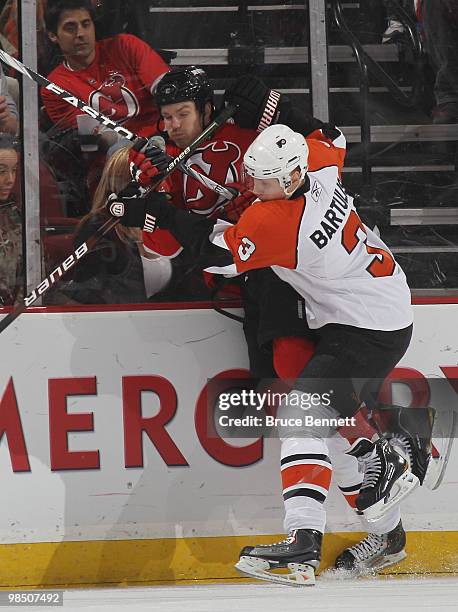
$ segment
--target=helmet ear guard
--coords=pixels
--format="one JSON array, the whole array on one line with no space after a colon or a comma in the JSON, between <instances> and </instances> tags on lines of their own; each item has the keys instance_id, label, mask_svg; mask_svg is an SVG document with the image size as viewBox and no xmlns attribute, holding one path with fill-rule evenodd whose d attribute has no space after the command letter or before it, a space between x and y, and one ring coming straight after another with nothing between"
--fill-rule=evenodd
<instances>
[{"instance_id":1,"label":"helmet ear guard","mask_svg":"<svg viewBox=\"0 0 458 612\"><path fill-rule=\"evenodd\" d=\"M254 179L265 179L276 178L288 197L293 193L289 190L292 183L291 173L295 170L300 170L300 181L304 180L308 167L308 147L303 135L292 130L285 125L277 124L265 129L254 141L247 150L244 157L244 173Z\"/></svg>"}]
</instances>

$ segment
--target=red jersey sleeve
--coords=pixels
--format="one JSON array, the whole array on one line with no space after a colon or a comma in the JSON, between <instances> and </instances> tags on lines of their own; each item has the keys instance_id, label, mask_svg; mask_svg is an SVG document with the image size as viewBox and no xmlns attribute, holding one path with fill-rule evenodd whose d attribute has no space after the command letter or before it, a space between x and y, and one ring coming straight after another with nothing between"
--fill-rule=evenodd
<instances>
[{"instance_id":1,"label":"red jersey sleeve","mask_svg":"<svg viewBox=\"0 0 458 612\"><path fill-rule=\"evenodd\" d=\"M153 233L142 232L142 240L145 250L168 258L174 258L182 251L183 247L168 230L156 229Z\"/></svg>"},{"instance_id":2,"label":"red jersey sleeve","mask_svg":"<svg viewBox=\"0 0 458 612\"><path fill-rule=\"evenodd\" d=\"M224 240L233 256L237 272L245 272L251 269L263 268L276 265L292 269L297 268L297 249L299 230L305 207L305 200L302 196L293 200L282 200L266 202L257 202L244 212L236 225L230 227L223 232Z\"/></svg>"},{"instance_id":3,"label":"red jersey sleeve","mask_svg":"<svg viewBox=\"0 0 458 612\"><path fill-rule=\"evenodd\" d=\"M159 54L152 49L149 45L134 35L126 34L119 34L121 48L125 53L140 80L151 93L162 76L171 69L166 64Z\"/></svg>"}]
</instances>

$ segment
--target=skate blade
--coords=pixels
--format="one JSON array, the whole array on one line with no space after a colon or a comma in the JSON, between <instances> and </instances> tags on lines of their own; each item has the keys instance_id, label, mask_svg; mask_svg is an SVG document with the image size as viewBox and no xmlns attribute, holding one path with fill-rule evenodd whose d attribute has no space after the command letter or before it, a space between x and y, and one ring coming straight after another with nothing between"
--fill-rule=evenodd
<instances>
[{"instance_id":1,"label":"skate blade","mask_svg":"<svg viewBox=\"0 0 458 612\"><path fill-rule=\"evenodd\" d=\"M290 573L288 574L277 574L269 571L271 566L268 561L258 558L246 556L241 556L235 567L238 571L244 575L258 579L295 587L311 586L315 586L315 572L313 567L307 564L289 563L287 567Z\"/></svg>"},{"instance_id":2,"label":"skate blade","mask_svg":"<svg viewBox=\"0 0 458 612\"><path fill-rule=\"evenodd\" d=\"M439 458L431 458L428 466L423 484L432 491L436 490L440 485L444 477L454 441L456 432L458 425L458 420L456 412L449 412L449 421L446 425L442 423L445 417L441 414L440 424L443 428L436 431L433 430L433 441L436 447L440 452ZM436 421L439 423L439 419Z\"/></svg>"},{"instance_id":3,"label":"skate blade","mask_svg":"<svg viewBox=\"0 0 458 612\"><path fill-rule=\"evenodd\" d=\"M402 474L394 484L388 496L363 511L363 515L368 522L373 522L377 521L382 517L390 510L397 505L419 485L419 478L408 470Z\"/></svg>"},{"instance_id":4,"label":"skate blade","mask_svg":"<svg viewBox=\"0 0 458 612\"><path fill-rule=\"evenodd\" d=\"M378 560L367 568L371 570L377 572L382 569L398 563L405 559L407 556L405 550L400 551L400 552L384 556Z\"/></svg>"}]
</instances>

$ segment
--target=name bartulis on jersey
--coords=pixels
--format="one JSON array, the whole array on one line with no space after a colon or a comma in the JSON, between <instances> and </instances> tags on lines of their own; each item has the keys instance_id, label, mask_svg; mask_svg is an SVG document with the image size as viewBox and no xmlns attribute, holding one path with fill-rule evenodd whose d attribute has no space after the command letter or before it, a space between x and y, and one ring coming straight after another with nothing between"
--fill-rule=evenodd
<instances>
[{"instance_id":1,"label":"name bartulis on jersey","mask_svg":"<svg viewBox=\"0 0 458 612\"><path fill-rule=\"evenodd\" d=\"M336 188L330 205L324 214L323 219L320 223L320 228L315 229L309 237L319 249L325 247L335 234L345 219L346 212L349 207L348 196L343 189L340 181L337 181Z\"/></svg>"}]
</instances>

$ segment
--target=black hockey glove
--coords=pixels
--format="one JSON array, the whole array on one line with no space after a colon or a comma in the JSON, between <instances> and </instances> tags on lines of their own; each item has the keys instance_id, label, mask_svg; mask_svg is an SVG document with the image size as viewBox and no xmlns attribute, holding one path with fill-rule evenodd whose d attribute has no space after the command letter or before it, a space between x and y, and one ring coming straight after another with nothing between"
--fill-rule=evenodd
<instances>
[{"instance_id":1,"label":"black hockey glove","mask_svg":"<svg viewBox=\"0 0 458 612\"><path fill-rule=\"evenodd\" d=\"M267 87L261 80L252 75L244 75L238 79L231 87L226 90L224 97L224 101L239 107L234 116L234 120L240 127L252 129L256 130L260 132L267 127L276 123L278 118L279 112L280 93Z\"/></svg>"},{"instance_id":2,"label":"black hockey glove","mask_svg":"<svg viewBox=\"0 0 458 612\"><path fill-rule=\"evenodd\" d=\"M292 129L306 136L315 130L320 128L325 124L302 110L295 107L287 96L269 88L259 79L251 75L243 75L225 92L224 101L231 104L235 104L240 107L234 115L234 120L240 127L254 129L260 132L271 125L278 123L286 124Z\"/></svg>"},{"instance_id":3,"label":"black hockey glove","mask_svg":"<svg viewBox=\"0 0 458 612\"><path fill-rule=\"evenodd\" d=\"M137 188L131 196L128 189L123 190L122 197L116 194L112 193L107 200L107 208L112 217L118 218L123 226L140 228L146 232L151 233L158 227L165 229L168 227L168 222L173 216L176 210L174 206L169 203L168 193L160 192L150 192L144 197L139 197Z\"/></svg>"}]
</instances>

